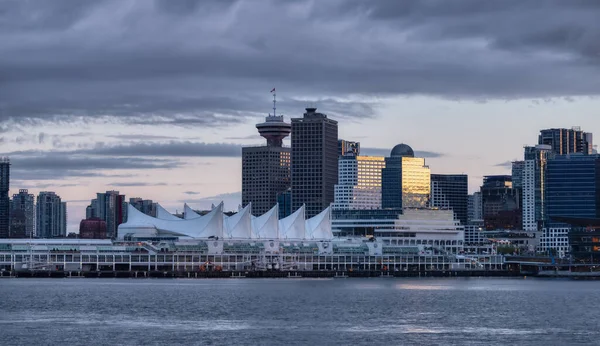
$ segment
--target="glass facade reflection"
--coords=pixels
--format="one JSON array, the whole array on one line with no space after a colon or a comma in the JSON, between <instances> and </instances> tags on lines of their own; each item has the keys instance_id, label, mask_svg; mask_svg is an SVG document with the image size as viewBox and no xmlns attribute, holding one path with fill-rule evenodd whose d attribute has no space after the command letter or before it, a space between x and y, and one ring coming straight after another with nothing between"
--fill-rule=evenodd
<instances>
[{"instance_id":1,"label":"glass facade reflection","mask_svg":"<svg viewBox=\"0 0 600 346\"><path fill-rule=\"evenodd\" d=\"M335 201L333 207L336 209L377 209L381 208L381 174L382 170L385 166L385 161L383 157L373 156L362 156L346 155L340 157L338 163L338 184L335 185Z\"/></svg>"},{"instance_id":2,"label":"glass facade reflection","mask_svg":"<svg viewBox=\"0 0 600 346\"><path fill-rule=\"evenodd\" d=\"M412 157L413 153L412 149L406 145L398 145L392 151L392 155L385 159L386 166L382 171L382 208L425 208L429 206L430 188L430 171L429 167L425 165L425 159ZM403 153L396 148L403 146L407 148Z\"/></svg>"},{"instance_id":3,"label":"glass facade reflection","mask_svg":"<svg viewBox=\"0 0 600 346\"><path fill-rule=\"evenodd\" d=\"M549 159L547 165L546 183L547 211L548 217L552 218L558 216L568 217L595 218L600 216L600 204L598 199L600 196L600 156L596 155L562 155Z\"/></svg>"}]
</instances>

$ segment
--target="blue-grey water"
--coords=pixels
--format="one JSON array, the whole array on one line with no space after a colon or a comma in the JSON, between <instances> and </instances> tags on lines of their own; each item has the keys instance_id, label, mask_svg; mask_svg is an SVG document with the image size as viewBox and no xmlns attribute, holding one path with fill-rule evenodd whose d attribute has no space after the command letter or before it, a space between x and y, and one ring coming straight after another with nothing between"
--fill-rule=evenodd
<instances>
[{"instance_id":1,"label":"blue-grey water","mask_svg":"<svg viewBox=\"0 0 600 346\"><path fill-rule=\"evenodd\" d=\"M600 345L600 281L539 280L523 279L218 279L213 280L141 279L0 279L0 345L308 345L576 345Z\"/></svg>"}]
</instances>

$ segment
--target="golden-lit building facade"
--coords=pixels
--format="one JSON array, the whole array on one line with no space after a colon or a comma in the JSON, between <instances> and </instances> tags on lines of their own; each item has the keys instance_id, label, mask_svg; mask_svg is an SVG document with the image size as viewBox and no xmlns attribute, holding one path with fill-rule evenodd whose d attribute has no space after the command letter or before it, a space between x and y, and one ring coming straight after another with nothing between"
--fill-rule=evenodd
<instances>
[{"instance_id":1,"label":"golden-lit building facade","mask_svg":"<svg viewBox=\"0 0 600 346\"><path fill-rule=\"evenodd\" d=\"M404 208L425 208L429 207L430 188L430 169L425 164L425 158L415 158L413 150L408 145L400 144L393 148L390 157L385 158L386 166L382 171L382 207L386 209L391 208L395 209Z\"/></svg>"},{"instance_id":2,"label":"golden-lit building facade","mask_svg":"<svg viewBox=\"0 0 600 346\"><path fill-rule=\"evenodd\" d=\"M335 209L381 209L381 174L382 170L385 166L385 158L378 156L362 156L346 155L339 157L338 166L338 183L335 187L335 201L333 207Z\"/></svg>"}]
</instances>

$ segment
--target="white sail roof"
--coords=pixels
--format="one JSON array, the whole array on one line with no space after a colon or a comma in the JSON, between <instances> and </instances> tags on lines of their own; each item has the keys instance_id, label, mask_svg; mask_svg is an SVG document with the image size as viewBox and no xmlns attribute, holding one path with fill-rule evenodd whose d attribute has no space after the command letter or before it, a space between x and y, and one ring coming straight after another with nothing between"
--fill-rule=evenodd
<instances>
[{"instance_id":1,"label":"white sail roof","mask_svg":"<svg viewBox=\"0 0 600 346\"><path fill-rule=\"evenodd\" d=\"M277 204L267 212L261 216L252 218L252 235L254 238L267 239L279 239L278 222L278 217L279 211L278 204Z\"/></svg>"},{"instance_id":2,"label":"white sail roof","mask_svg":"<svg viewBox=\"0 0 600 346\"><path fill-rule=\"evenodd\" d=\"M279 221L279 232L282 239L305 239L305 207L303 204L298 210L289 216Z\"/></svg>"},{"instance_id":3,"label":"white sail roof","mask_svg":"<svg viewBox=\"0 0 600 346\"><path fill-rule=\"evenodd\" d=\"M172 214L165 209L159 204L157 202L156 207L156 214L158 219L173 220L181 220L180 218Z\"/></svg>"},{"instance_id":4,"label":"white sail roof","mask_svg":"<svg viewBox=\"0 0 600 346\"><path fill-rule=\"evenodd\" d=\"M190 220L179 219L175 220L168 220L156 218L147 215L141 212L128 203L128 221L118 226L118 236L121 238L128 233L132 233L138 236L151 236L172 235L196 238L223 237L223 202L203 217Z\"/></svg>"},{"instance_id":5,"label":"white sail roof","mask_svg":"<svg viewBox=\"0 0 600 346\"><path fill-rule=\"evenodd\" d=\"M203 216L197 213L186 203L184 203L184 219L188 220L202 217ZM214 210L215 208L214 204L211 209Z\"/></svg>"},{"instance_id":6,"label":"white sail roof","mask_svg":"<svg viewBox=\"0 0 600 346\"><path fill-rule=\"evenodd\" d=\"M326 209L315 217L305 220L305 209L304 205L291 215L281 220L278 220L279 209L277 205L263 215L256 217L250 214L252 206L248 205L237 213L228 218L223 212L223 203L221 203L205 215L201 217L185 204L185 212L188 217L198 215L197 217L181 219L172 215L166 220L168 212L158 205L158 214L162 217L152 217L141 212L132 206L128 204L128 221L118 226L118 235L121 239L128 234L134 237L142 238L147 237L163 237L167 236L184 237L203 239L214 237L229 239L290 239L294 240L309 239L316 239L327 240L333 238L331 227L331 208Z\"/></svg>"},{"instance_id":7,"label":"white sail roof","mask_svg":"<svg viewBox=\"0 0 600 346\"><path fill-rule=\"evenodd\" d=\"M305 224L305 239L333 239L333 234L331 230L331 208L330 206L317 215L307 220Z\"/></svg>"},{"instance_id":8,"label":"white sail roof","mask_svg":"<svg viewBox=\"0 0 600 346\"><path fill-rule=\"evenodd\" d=\"M235 238L248 239L252 238L252 221L250 212L251 208L251 204L248 204L247 206L239 211L235 214L230 217L225 216L224 220L225 228L224 238Z\"/></svg>"}]
</instances>

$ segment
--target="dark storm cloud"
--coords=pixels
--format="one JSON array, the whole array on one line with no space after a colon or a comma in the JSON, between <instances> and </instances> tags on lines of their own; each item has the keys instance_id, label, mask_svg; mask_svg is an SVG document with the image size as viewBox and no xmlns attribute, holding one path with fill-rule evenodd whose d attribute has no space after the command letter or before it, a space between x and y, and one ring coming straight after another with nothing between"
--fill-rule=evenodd
<instances>
[{"instance_id":1,"label":"dark storm cloud","mask_svg":"<svg viewBox=\"0 0 600 346\"><path fill-rule=\"evenodd\" d=\"M81 155L74 151L48 151L44 152L36 151L21 151L2 154L11 157L11 179L16 180L51 180L69 178L119 177L129 177L129 175L107 174L103 173L102 170L134 170L157 169L176 168L184 165L177 160L169 159L151 158L129 157L125 159L118 157L105 157L89 155Z\"/></svg>"},{"instance_id":2,"label":"dark storm cloud","mask_svg":"<svg viewBox=\"0 0 600 346\"><path fill-rule=\"evenodd\" d=\"M47 121L67 123L74 118L83 121L100 120L139 124L190 126L228 126L242 118L268 112L269 90L275 86L282 97L282 113L299 114L307 102L318 101L320 110L333 116L370 117L379 96L408 95L430 95L446 98L541 98L600 94L600 45L600 5L593 1L482 1L478 0L368 1L126 1L122 0L86 1L0 1L0 121L11 120L28 125Z\"/></svg>"},{"instance_id":3,"label":"dark storm cloud","mask_svg":"<svg viewBox=\"0 0 600 346\"><path fill-rule=\"evenodd\" d=\"M241 156L241 146L236 144L226 143L203 143L184 141L179 142L175 141L164 143L149 143L145 142L122 145L116 145L98 146L92 149L78 150L73 152L80 154L91 155L124 156L143 156L166 157L236 157Z\"/></svg>"}]
</instances>

